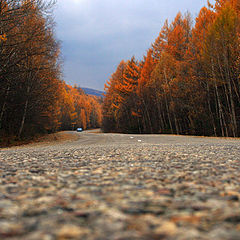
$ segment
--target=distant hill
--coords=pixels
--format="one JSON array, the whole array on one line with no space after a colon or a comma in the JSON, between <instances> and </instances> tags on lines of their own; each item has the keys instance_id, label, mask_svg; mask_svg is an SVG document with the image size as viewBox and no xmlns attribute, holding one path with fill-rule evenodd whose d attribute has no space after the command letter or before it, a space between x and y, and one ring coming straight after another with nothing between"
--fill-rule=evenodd
<instances>
[{"instance_id":1,"label":"distant hill","mask_svg":"<svg viewBox=\"0 0 240 240\"><path fill-rule=\"evenodd\" d=\"M103 97L103 95L105 92L93 89L87 88L80 88L86 93L84 94L98 96L99 97Z\"/></svg>"}]
</instances>

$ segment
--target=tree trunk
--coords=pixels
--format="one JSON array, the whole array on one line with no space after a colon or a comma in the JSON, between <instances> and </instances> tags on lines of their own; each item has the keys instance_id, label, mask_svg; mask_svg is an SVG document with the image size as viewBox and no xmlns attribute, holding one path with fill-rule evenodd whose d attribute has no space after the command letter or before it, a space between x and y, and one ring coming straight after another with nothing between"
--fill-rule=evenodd
<instances>
[{"instance_id":1,"label":"tree trunk","mask_svg":"<svg viewBox=\"0 0 240 240\"><path fill-rule=\"evenodd\" d=\"M27 98L25 102L23 114L21 123L18 134L18 138L19 138L21 137L24 125L27 113L28 104L29 102L28 97L30 90L30 86L28 86L27 89Z\"/></svg>"},{"instance_id":2,"label":"tree trunk","mask_svg":"<svg viewBox=\"0 0 240 240\"><path fill-rule=\"evenodd\" d=\"M164 74L166 83L169 89L170 100L173 102L173 100L170 87L169 86L169 82L167 80L166 70L164 68ZM176 116L175 112L175 108L174 106L173 113L174 119L177 136L179 134L179 130Z\"/></svg>"},{"instance_id":3,"label":"tree trunk","mask_svg":"<svg viewBox=\"0 0 240 240\"><path fill-rule=\"evenodd\" d=\"M233 132L233 136L236 137L237 135L237 123L236 119L235 106L233 99L233 97L231 83L232 82L228 81L228 85L230 93L230 97L231 109L232 114L231 115L232 124Z\"/></svg>"},{"instance_id":4,"label":"tree trunk","mask_svg":"<svg viewBox=\"0 0 240 240\"><path fill-rule=\"evenodd\" d=\"M148 122L147 120L148 124L146 125L148 125L150 129L150 133L153 133L152 125L150 116L147 106L145 102L145 101L143 96L142 100L144 107L147 118Z\"/></svg>"},{"instance_id":5,"label":"tree trunk","mask_svg":"<svg viewBox=\"0 0 240 240\"><path fill-rule=\"evenodd\" d=\"M165 101L167 113L168 116L169 124L171 131L172 135L174 133L173 130L173 129L170 116L169 109L167 101L166 93L165 95Z\"/></svg>"},{"instance_id":6,"label":"tree trunk","mask_svg":"<svg viewBox=\"0 0 240 240\"><path fill-rule=\"evenodd\" d=\"M223 114L222 107L219 95L216 79L215 72L213 71L215 71L213 63L213 59L211 59L212 75L214 80L214 84L216 96L216 101L217 99L216 107L217 105L216 109L218 108L219 119L221 128L221 133L223 138L225 135L225 133L223 125Z\"/></svg>"},{"instance_id":7,"label":"tree trunk","mask_svg":"<svg viewBox=\"0 0 240 240\"><path fill-rule=\"evenodd\" d=\"M223 54L224 60L224 67L225 77L224 79L223 71L221 65L219 61L219 55L218 58L218 64L220 68L223 81L225 82L225 78L227 81L228 89L229 93L229 97L228 94L227 90L226 92L226 87L224 83L224 85L226 98L227 100L229 112L231 120L231 127L234 138L237 134L237 125L236 118L235 107L233 99L233 93L231 82L231 76L230 72L229 61L227 55L227 49L223 49L225 50Z\"/></svg>"},{"instance_id":8,"label":"tree trunk","mask_svg":"<svg viewBox=\"0 0 240 240\"><path fill-rule=\"evenodd\" d=\"M213 114L211 107L210 100L210 94L209 85L207 82L207 97L208 107L211 119L214 132L214 136L217 136L216 127L214 119Z\"/></svg>"},{"instance_id":9,"label":"tree trunk","mask_svg":"<svg viewBox=\"0 0 240 240\"><path fill-rule=\"evenodd\" d=\"M6 103L10 88L10 86L7 87L9 88L7 88L4 100L1 111L0 118L0 129L2 125L2 121L3 117L6 107Z\"/></svg>"}]
</instances>

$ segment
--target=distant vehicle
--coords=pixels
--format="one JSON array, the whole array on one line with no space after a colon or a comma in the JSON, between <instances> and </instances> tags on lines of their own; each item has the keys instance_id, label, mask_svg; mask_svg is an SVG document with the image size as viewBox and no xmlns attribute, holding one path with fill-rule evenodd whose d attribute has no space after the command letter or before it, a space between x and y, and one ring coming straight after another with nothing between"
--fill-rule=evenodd
<instances>
[{"instance_id":1,"label":"distant vehicle","mask_svg":"<svg viewBox=\"0 0 240 240\"><path fill-rule=\"evenodd\" d=\"M84 130L81 128L77 128L77 132L82 132Z\"/></svg>"}]
</instances>

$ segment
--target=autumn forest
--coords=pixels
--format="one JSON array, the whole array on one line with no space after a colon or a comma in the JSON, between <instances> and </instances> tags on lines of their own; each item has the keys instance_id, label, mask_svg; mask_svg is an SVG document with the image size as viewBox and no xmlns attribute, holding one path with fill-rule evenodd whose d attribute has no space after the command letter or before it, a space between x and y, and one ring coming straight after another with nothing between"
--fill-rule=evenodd
<instances>
[{"instance_id":1,"label":"autumn forest","mask_svg":"<svg viewBox=\"0 0 240 240\"><path fill-rule=\"evenodd\" d=\"M84 129L100 127L101 119L101 100L96 97L88 96L79 88L67 85L62 79L61 70L62 63L60 53L60 46L54 35L54 25L51 12L54 2L38 0L0 0L0 87L0 135L2 139L8 136L12 136L18 139L35 136L34 135L54 132L60 130L72 130L81 125Z\"/></svg>"},{"instance_id":2,"label":"autumn forest","mask_svg":"<svg viewBox=\"0 0 240 240\"><path fill-rule=\"evenodd\" d=\"M103 99L85 94L80 87L67 85L62 79L62 65L60 45L55 36L51 10L54 3L50 1L36 0L0 0L0 133L0 137L13 136L18 139L61 130L75 130L77 126L85 129L101 127L104 132L139 133L159 133L233 137L240 137L240 0L218 0L201 9L196 19L193 19L189 13L179 13L171 23L166 20L158 36L141 60L137 60L134 56L128 60L122 60L105 85L106 94Z\"/></svg>"},{"instance_id":3,"label":"autumn forest","mask_svg":"<svg viewBox=\"0 0 240 240\"><path fill-rule=\"evenodd\" d=\"M166 21L157 38L140 62L133 57L129 60L121 62L105 86L107 93L104 100L103 113L103 130L130 133L155 133L188 134L214 136L230 136L235 137L240 136L240 20L240 0L216 0L214 5L208 4L208 7L203 7L194 21L188 13L184 14L178 13L173 22Z\"/></svg>"}]
</instances>

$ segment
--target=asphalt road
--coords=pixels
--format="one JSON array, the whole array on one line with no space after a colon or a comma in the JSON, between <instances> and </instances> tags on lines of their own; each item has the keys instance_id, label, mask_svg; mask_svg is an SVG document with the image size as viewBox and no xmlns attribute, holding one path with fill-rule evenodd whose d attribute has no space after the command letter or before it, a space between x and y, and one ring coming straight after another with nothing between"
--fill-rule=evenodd
<instances>
[{"instance_id":1,"label":"asphalt road","mask_svg":"<svg viewBox=\"0 0 240 240\"><path fill-rule=\"evenodd\" d=\"M168 239L201 239L205 240L209 239L236 240L240 239L240 139L211 138L190 136L146 135L106 134L94 130L79 133L73 132L69 133L79 136L78 140L58 143L41 143L0 150L0 239L22 239L26 240L45 239L97 239L101 240Z\"/></svg>"},{"instance_id":2,"label":"asphalt road","mask_svg":"<svg viewBox=\"0 0 240 240\"><path fill-rule=\"evenodd\" d=\"M222 144L224 145L229 144L236 145L236 146L240 145L240 138L222 138L212 137L190 136L169 135L157 134L127 134L101 133L99 129L93 130L84 131L80 133L72 132L66 132L68 133L75 134L79 135L79 140L74 143L71 143L71 145L87 145L98 144L102 145L121 144L134 144L139 143L159 145L170 145L175 144L179 145L206 144Z\"/></svg>"}]
</instances>

